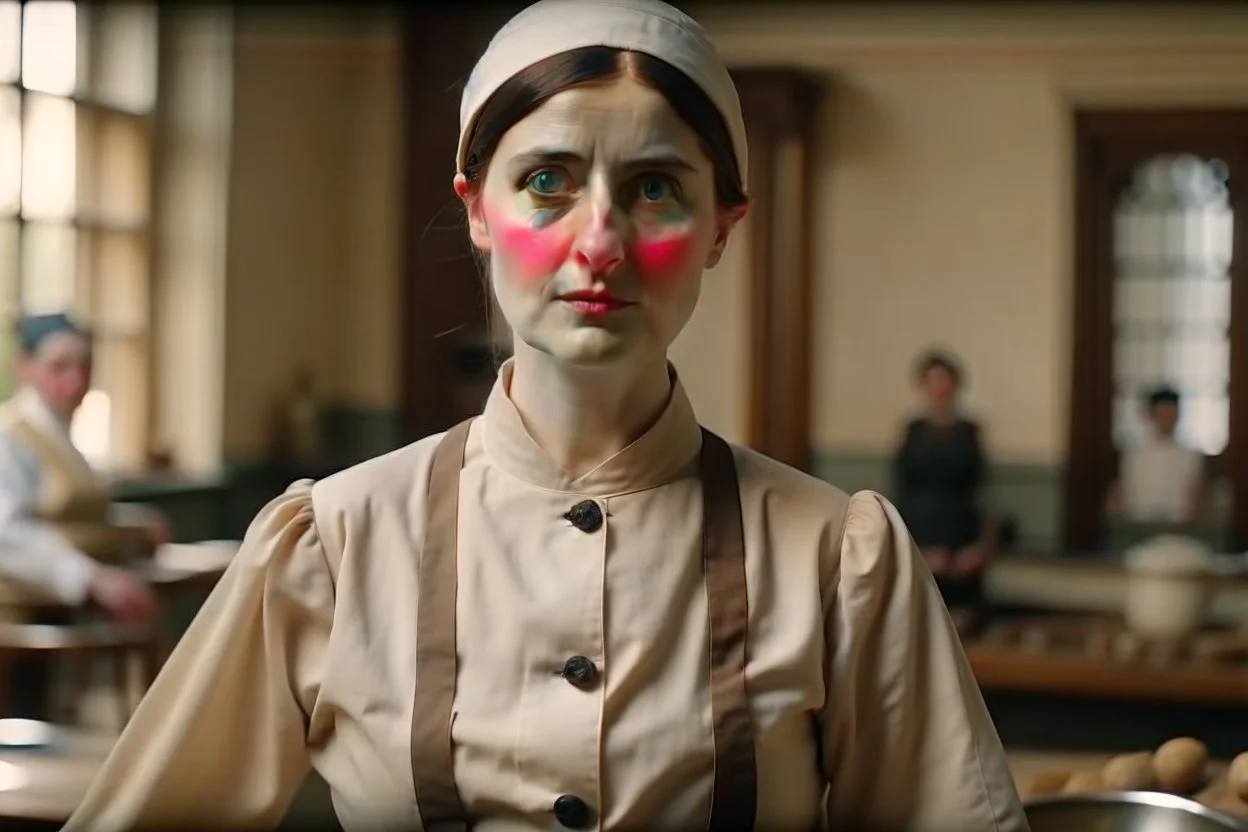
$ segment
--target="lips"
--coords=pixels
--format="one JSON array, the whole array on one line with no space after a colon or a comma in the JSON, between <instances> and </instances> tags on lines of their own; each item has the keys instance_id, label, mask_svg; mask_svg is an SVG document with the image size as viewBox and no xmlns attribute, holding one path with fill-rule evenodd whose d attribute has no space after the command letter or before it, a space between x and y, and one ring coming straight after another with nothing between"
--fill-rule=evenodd
<instances>
[{"instance_id":1,"label":"lips","mask_svg":"<svg viewBox=\"0 0 1248 832\"><path fill-rule=\"evenodd\" d=\"M589 317L598 317L633 306L633 303L616 298L607 292L582 291L569 293L560 296L559 300L570 305L576 311Z\"/></svg>"}]
</instances>

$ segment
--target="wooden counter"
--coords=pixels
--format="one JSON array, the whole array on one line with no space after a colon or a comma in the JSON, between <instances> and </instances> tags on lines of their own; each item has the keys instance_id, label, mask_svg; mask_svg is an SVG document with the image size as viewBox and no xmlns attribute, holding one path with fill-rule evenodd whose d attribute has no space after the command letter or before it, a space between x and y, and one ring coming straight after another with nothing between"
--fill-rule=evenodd
<instances>
[{"instance_id":1,"label":"wooden counter","mask_svg":"<svg viewBox=\"0 0 1248 832\"><path fill-rule=\"evenodd\" d=\"M1021 785L1039 773L1054 771L1099 771L1114 755L1109 753L1066 751L1044 751L1025 749L1007 749L1008 762L1016 783Z\"/></svg>"},{"instance_id":2,"label":"wooden counter","mask_svg":"<svg viewBox=\"0 0 1248 832\"><path fill-rule=\"evenodd\" d=\"M1231 706L1248 707L1248 669L1190 666L1181 669L1137 663L1126 664L1073 655L1046 655L1023 652L1016 648L994 645L977 645L967 644L966 651L981 690L1061 694L1100 699L1208 706Z\"/></svg>"}]
</instances>

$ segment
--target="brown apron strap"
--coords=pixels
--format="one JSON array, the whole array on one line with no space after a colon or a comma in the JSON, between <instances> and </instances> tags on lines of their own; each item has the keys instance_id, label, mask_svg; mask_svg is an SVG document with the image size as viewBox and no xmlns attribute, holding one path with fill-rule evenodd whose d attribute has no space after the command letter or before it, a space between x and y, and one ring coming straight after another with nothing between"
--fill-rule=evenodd
<instances>
[{"instance_id":1,"label":"brown apron strap","mask_svg":"<svg viewBox=\"0 0 1248 832\"><path fill-rule=\"evenodd\" d=\"M743 832L754 828L756 813L756 765L752 717L745 687L745 675L748 617L745 545L738 479L732 449L723 439L704 429L700 466L704 508L703 552L711 646L711 702L715 752L714 784L709 826L710 832Z\"/></svg>"},{"instance_id":2,"label":"brown apron strap","mask_svg":"<svg viewBox=\"0 0 1248 832\"><path fill-rule=\"evenodd\" d=\"M711 699L715 755L714 783L709 832L743 832L754 828L756 809L756 767L752 719L745 687L746 640L748 627L744 533L736 467L730 445L705 429L699 466L703 492L703 553L711 646ZM416 674L411 743L412 771L418 809L426 832L465 832L470 827L454 780L451 726L456 670L456 635L457 537L459 481L471 419L447 431L436 450L430 477L424 545L419 568Z\"/></svg>"},{"instance_id":3,"label":"brown apron strap","mask_svg":"<svg viewBox=\"0 0 1248 832\"><path fill-rule=\"evenodd\" d=\"M447 431L435 451L429 483L424 543L418 570L418 590L415 691L411 732L411 763L417 805L425 832L467 832L468 822L453 775L453 752L451 729L456 670L457 534L459 482L471 420L466 420Z\"/></svg>"}]
</instances>

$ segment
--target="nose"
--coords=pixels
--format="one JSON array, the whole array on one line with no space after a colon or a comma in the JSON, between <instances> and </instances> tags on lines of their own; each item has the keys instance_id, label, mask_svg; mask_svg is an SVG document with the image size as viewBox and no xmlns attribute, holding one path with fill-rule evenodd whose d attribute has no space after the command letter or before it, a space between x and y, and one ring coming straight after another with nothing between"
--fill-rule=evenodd
<instances>
[{"instance_id":1,"label":"nose","mask_svg":"<svg viewBox=\"0 0 1248 832\"><path fill-rule=\"evenodd\" d=\"M575 262L586 267L594 276L604 276L609 274L624 261L624 242L620 233L613 225L613 207L608 197L595 199L592 205L589 219L575 239L572 254Z\"/></svg>"}]
</instances>

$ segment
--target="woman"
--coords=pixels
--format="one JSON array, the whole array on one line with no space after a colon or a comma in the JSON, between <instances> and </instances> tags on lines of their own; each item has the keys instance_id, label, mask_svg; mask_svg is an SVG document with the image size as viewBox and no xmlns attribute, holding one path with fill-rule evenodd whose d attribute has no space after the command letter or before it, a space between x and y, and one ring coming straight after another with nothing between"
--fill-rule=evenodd
<instances>
[{"instance_id":1,"label":"woman","mask_svg":"<svg viewBox=\"0 0 1248 832\"><path fill-rule=\"evenodd\" d=\"M153 594L140 578L113 565L132 550L161 543L165 527L158 517L137 507L111 504L108 492L70 440L69 425L89 387L91 371L90 337L63 314L25 317L20 322L16 372L20 387L15 396L0 408L0 618L12 622L55 623L65 616L46 608L73 608L92 600L117 619L132 620L149 616L154 608ZM47 681L43 662L24 662L11 669L14 709L19 716L41 717Z\"/></svg>"},{"instance_id":2,"label":"woman","mask_svg":"<svg viewBox=\"0 0 1248 832\"><path fill-rule=\"evenodd\" d=\"M909 422L894 462L895 487L900 511L951 606L978 602L980 575L996 545L996 524L989 521L981 511L979 500L984 475L985 461L978 424L958 413L958 397L962 384L962 373L955 359L935 350L924 355L917 364L915 378L924 402L924 414Z\"/></svg>"},{"instance_id":3,"label":"woman","mask_svg":"<svg viewBox=\"0 0 1248 832\"><path fill-rule=\"evenodd\" d=\"M71 823L70 829L275 825L310 762L329 784L344 829L814 829L825 797L832 817L860 828L1025 829L1002 749L935 589L896 512L877 495L842 492L701 430L665 352L694 310L703 270L715 264L745 207L745 134L734 87L702 30L681 12L653 0L545 1L522 12L497 34L464 89L456 189L516 343L480 418L316 484L298 483L259 516L234 563L173 655Z\"/></svg>"}]
</instances>

